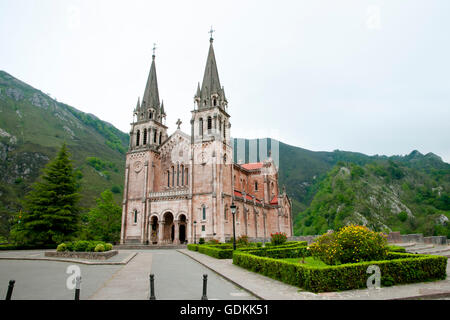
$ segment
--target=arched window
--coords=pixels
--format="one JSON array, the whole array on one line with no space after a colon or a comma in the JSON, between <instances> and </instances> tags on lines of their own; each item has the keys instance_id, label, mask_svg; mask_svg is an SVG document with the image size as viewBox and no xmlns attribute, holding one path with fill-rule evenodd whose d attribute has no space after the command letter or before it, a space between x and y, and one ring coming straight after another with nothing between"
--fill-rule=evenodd
<instances>
[{"instance_id":1,"label":"arched window","mask_svg":"<svg viewBox=\"0 0 450 320\"><path fill-rule=\"evenodd\" d=\"M258 183L256 180L254 184L255 185L254 189L255 187L255 191L258 191Z\"/></svg>"},{"instance_id":2,"label":"arched window","mask_svg":"<svg viewBox=\"0 0 450 320\"><path fill-rule=\"evenodd\" d=\"M184 186L184 165L181 165L181 186Z\"/></svg>"},{"instance_id":3,"label":"arched window","mask_svg":"<svg viewBox=\"0 0 450 320\"><path fill-rule=\"evenodd\" d=\"M137 223L137 218L138 214L137 210L134 210L134 223Z\"/></svg>"},{"instance_id":4,"label":"arched window","mask_svg":"<svg viewBox=\"0 0 450 320\"><path fill-rule=\"evenodd\" d=\"M148 129L144 128L143 135L143 145L146 145L147 143L147 130Z\"/></svg>"},{"instance_id":5,"label":"arched window","mask_svg":"<svg viewBox=\"0 0 450 320\"><path fill-rule=\"evenodd\" d=\"M174 166L172 166L172 187L174 187L174 179L175 175Z\"/></svg>"},{"instance_id":6,"label":"arched window","mask_svg":"<svg viewBox=\"0 0 450 320\"><path fill-rule=\"evenodd\" d=\"M185 175L186 179L185 182L186 180L186 185L190 184L189 183L189 178L188 180L189 174L188 176L189 171L187 167L185 170L186 171Z\"/></svg>"},{"instance_id":7,"label":"arched window","mask_svg":"<svg viewBox=\"0 0 450 320\"><path fill-rule=\"evenodd\" d=\"M158 130L154 129L154 141L152 142L156 143L157 141L157 131Z\"/></svg>"},{"instance_id":8,"label":"arched window","mask_svg":"<svg viewBox=\"0 0 450 320\"><path fill-rule=\"evenodd\" d=\"M203 120L201 117L199 120L199 135L202 136L203 136Z\"/></svg>"},{"instance_id":9,"label":"arched window","mask_svg":"<svg viewBox=\"0 0 450 320\"><path fill-rule=\"evenodd\" d=\"M139 146L140 138L140 130L137 130L136 137L136 146Z\"/></svg>"},{"instance_id":10,"label":"arched window","mask_svg":"<svg viewBox=\"0 0 450 320\"><path fill-rule=\"evenodd\" d=\"M168 169L167 174L167 187L170 187L170 172Z\"/></svg>"},{"instance_id":11,"label":"arched window","mask_svg":"<svg viewBox=\"0 0 450 320\"><path fill-rule=\"evenodd\" d=\"M159 144L161 144L162 136L162 132L160 132L159 137Z\"/></svg>"},{"instance_id":12,"label":"arched window","mask_svg":"<svg viewBox=\"0 0 450 320\"><path fill-rule=\"evenodd\" d=\"M226 124L224 120L223 125L223 138L226 139Z\"/></svg>"},{"instance_id":13,"label":"arched window","mask_svg":"<svg viewBox=\"0 0 450 320\"><path fill-rule=\"evenodd\" d=\"M208 133L211 133L212 125L212 119L213 118L209 117L207 119L207 127Z\"/></svg>"},{"instance_id":14,"label":"arched window","mask_svg":"<svg viewBox=\"0 0 450 320\"><path fill-rule=\"evenodd\" d=\"M180 184L179 182L181 181L179 181L180 175L180 166L181 165L177 164L177 186L181 185Z\"/></svg>"},{"instance_id":15,"label":"arched window","mask_svg":"<svg viewBox=\"0 0 450 320\"><path fill-rule=\"evenodd\" d=\"M152 119L153 117L153 113L151 110L149 113L149 119Z\"/></svg>"},{"instance_id":16,"label":"arched window","mask_svg":"<svg viewBox=\"0 0 450 320\"><path fill-rule=\"evenodd\" d=\"M217 100L215 97L213 100L213 106L217 106Z\"/></svg>"},{"instance_id":17,"label":"arched window","mask_svg":"<svg viewBox=\"0 0 450 320\"><path fill-rule=\"evenodd\" d=\"M206 220L206 208L204 205L202 208L202 220Z\"/></svg>"}]
</instances>

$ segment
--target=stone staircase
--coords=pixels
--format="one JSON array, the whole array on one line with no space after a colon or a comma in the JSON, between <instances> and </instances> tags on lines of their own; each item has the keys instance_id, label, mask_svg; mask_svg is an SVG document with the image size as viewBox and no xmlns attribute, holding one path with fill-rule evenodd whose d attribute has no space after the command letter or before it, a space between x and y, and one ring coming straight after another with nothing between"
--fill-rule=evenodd
<instances>
[{"instance_id":1,"label":"stone staircase","mask_svg":"<svg viewBox=\"0 0 450 320\"><path fill-rule=\"evenodd\" d=\"M401 246L405 248L406 252L410 253L425 254L437 255L444 256L448 258L450 258L450 245L431 244L419 243L411 242L413 243L391 243L400 246Z\"/></svg>"},{"instance_id":2,"label":"stone staircase","mask_svg":"<svg viewBox=\"0 0 450 320\"><path fill-rule=\"evenodd\" d=\"M125 250L129 249L138 250L145 250L164 249L183 249L187 247L185 244L177 244L179 245L173 244L153 245L142 244L136 243L129 243L131 244L126 244L114 245L113 248L115 250Z\"/></svg>"}]
</instances>

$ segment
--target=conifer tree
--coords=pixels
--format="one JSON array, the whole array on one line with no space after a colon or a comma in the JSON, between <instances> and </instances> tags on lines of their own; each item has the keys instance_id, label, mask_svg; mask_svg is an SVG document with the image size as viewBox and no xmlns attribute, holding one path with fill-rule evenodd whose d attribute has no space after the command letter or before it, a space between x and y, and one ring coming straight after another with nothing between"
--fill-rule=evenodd
<instances>
[{"instance_id":1,"label":"conifer tree","mask_svg":"<svg viewBox=\"0 0 450 320\"><path fill-rule=\"evenodd\" d=\"M79 228L79 211L78 202L80 197L72 163L66 144L64 142L55 159L48 163L44 169L43 173L36 183L34 183L31 190L27 195L24 202L24 209L19 220L11 234L18 244L37 245L58 243L64 240L71 238Z\"/></svg>"}]
</instances>

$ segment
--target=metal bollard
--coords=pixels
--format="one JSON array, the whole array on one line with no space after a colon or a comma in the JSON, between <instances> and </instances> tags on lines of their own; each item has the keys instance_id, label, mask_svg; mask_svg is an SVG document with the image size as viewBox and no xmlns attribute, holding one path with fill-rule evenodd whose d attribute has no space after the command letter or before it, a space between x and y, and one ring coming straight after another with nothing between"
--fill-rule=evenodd
<instances>
[{"instance_id":1,"label":"metal bollard","mask_svg":"<svg viewBox=\"0 0 450 320\"><path fill-rule=\"evenodd\" d=\"M201 298L201 300L208 300L207 295L207 276L208 278L207 274L204 274L203 277L203 294Z\"/></svg>"},{"instance_id":2,"label":"metal bollard","mask_svg":"<svg viewBox=\"0 0 450 320\"><path fill-rule=\"evenodd\" d=\"M81 300L79 299L80 297L80 291L81 281L81 277L79 276L77 276L76 279L75 297L75 300Z\"/></svg>"},{"instance_id":3,"label":"metal bollard","mask_svg":"<svg viewBox=\"0 0 450 320\"><path fill-rule=\"evenodd\" d=\"M156 300L154 289L154 274L150 274L150 300Z\"/></svg>"},{"instance_id":4,"label":"metal bollard","mask_svg":"<svg viewBox=\"0 0 450 320\"><path fill-rule=\"evenodd\" d=\"M9 283L7 293L5 300L11 300L11 298L15 282L15 280L10 280Z\"/></svg>"}]
</instances>

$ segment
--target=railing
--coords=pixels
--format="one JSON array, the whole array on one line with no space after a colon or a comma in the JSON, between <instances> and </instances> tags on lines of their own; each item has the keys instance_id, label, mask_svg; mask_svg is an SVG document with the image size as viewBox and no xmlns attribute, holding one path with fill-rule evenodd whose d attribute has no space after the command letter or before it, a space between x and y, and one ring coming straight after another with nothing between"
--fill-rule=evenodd
<instances>
[{"instance_id":1,"label":"railing","mask_svg":"<svg viewBox=\"0 0 450 320\"><path fill-rule=\"evenodd\" d=\"M150 192L149 194L149 198L153 199L162 198L169 198L173 197L188 196L189 194L189 190L187 189L183 189L185 190L166 191L160 192Z\"/></svg>"}]
</instances>

